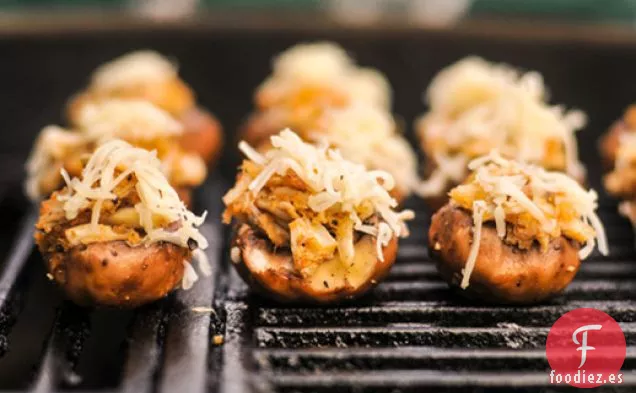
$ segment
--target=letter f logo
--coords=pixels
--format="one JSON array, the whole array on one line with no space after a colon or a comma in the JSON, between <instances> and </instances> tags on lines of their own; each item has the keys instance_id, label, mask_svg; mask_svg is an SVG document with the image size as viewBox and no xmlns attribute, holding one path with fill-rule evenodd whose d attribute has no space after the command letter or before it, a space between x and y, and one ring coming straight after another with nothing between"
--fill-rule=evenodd
<instances>
[{"instance_id":1,"label":"letter f logo","mask_svg":"<svg viewBox=\"0 0 636 393\"><path fill-rule=\"evenodd\" d=\"M602 325L586 325L580 327L574 331L572 337L572 341L576 344L581 346L577 348L577 351L581 351L581 362L578 368L581 368L585 364L586 360L586 354L588 350L595 350L595 348L587 345L587 338L589 330L600 330L602 327ZM578 342L577 335L582 331L582 342Z\"/></svg>"}]
</instances>

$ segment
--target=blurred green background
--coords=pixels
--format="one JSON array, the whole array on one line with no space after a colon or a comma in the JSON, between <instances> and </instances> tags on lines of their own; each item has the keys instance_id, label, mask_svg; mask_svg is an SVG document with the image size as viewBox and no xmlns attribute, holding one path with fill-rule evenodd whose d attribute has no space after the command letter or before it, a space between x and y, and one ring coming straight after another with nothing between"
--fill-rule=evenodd
<instances>
[{"instance_id":1,"label":"blurred green background","mask_svg":"<svg viewBox=\"0 0 636 393\"><path fill-rule=\"evenodd\" d=\"M445 9L449 8L448 4L457 3L461 9L460 16L513 18L520 17L528 17L579 22L614 22L628 25L636 20L636 0L117 0L0 0L0 12L39 10L48 10L117 9L122 8L127 9L158 6L176 8L187 7L192 11L202 8L209 10L235 8L255 10L261 9L274 10L279 8L308 10L333 9L344 7L361 9L371 7L382 12L408 12L410 4L418 3L429 12L436 12L440 7Z\"/></svg>"}]
</instances>

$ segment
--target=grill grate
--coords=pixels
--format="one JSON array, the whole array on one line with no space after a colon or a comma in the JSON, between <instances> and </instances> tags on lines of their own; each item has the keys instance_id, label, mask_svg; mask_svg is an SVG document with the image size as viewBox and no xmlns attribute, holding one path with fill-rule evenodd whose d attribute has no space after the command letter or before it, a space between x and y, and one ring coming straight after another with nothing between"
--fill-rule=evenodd
<instances>
[{"instance_id":1,"label":"grill grate","mask_svg":"<svg viewBox=\"0 0 636 393\"><path fill-rule=\"evenodd\" d=\"M413 226L413 236L402 243L396 264L387 280L379 285L374 292L360 302L329 308L284 307L267 303L254 304L252 299L244 298L244 304L253 306L252 338L256 348L252 353L253 367L265 391L294 392L330 392L345 391L366 392L467 391L532 391L549 389L545 343L549 328L564 312L581 307L594 307L609 313L621 324L629 347L623 369L626 381L622 388L631 390L636 384L636 347L636 309L634 304L636 268L633 264L632 235L630 226L614 212L615 206L608 204L600 212L607 226L612 253L608 258L596 255L583 263L581 271L562 297L550 303L531 307L486 307L460 298L450 292L437 276L434 263L428 259L424 241L430 215L417 205L410 206L420 212L421 219ZM614 392L617 387L605 387Z\"/></svg>"},{"instance_id":2,"label":"grill grate","mask_svg":"<svg viewBox=\"0 0 636 393\"><path fill-rule=\"evenodd\" d=\"M636 306L632 300L636 294L636 272L630 224L616 215L612 204L603 205L601 214L608 231L612 254L609 258L596 255L583 263L580 273L564 295L550 303L526 308L483 306L457 297L438 279L433 262L428 259L424 239L430 216L415 201L409 207L419 210L419 218L412 227L413 236L403 242L392 274L364 299L332 307L283 306L254 296L232 269L228 270L227 235L217 220L223 181L215 179L199 194L199 206L206 206L212 219L203 229L211 244L207 254L215 269L212 279L202 280L191 291L181 291L161 301L134 311L82 309L64 301L46 278L31 238L36 212L26 214L0 279L1 332L6 353L0 360L0 380L5 387L39 392L81 390L136 392L243 392L386 392L415 392L426 388L436 391L533 391L548 387L544 344L549 327L562 314L577 307L594 307L609 313L622 325L628 345L623 389L636 387ZM222 336L223 346L214 341Z\"/></svg>"}]
</instances>

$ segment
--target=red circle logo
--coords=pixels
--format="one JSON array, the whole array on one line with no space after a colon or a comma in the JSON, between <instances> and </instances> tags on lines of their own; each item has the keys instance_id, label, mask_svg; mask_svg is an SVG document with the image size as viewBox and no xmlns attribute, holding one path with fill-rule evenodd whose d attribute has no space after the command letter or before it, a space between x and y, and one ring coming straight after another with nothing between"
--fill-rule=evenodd
<instances>
[{"instance_id":1,"label":"red circle logo","mask_svg":"<svg viewBox=\"0 0 636 393\"><path fill-rule=\"evenodd\" d=\"M550 383L557 384L567 384L580 388L589 388L596 387L606 384L619 384L623 382L623 376L620 371L626 356L626 343L624 334L618 323L609 315L599 310L591 308L579 308L566 313L557 320L549 331L546 344L546 355L551 368L550 375Z\"/></svg>"}]
</instances>

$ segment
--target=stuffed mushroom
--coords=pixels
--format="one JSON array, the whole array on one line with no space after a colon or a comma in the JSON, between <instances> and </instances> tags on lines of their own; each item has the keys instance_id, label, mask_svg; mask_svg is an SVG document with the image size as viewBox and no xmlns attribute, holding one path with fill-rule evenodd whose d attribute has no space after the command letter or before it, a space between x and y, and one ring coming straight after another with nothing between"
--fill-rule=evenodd
<instances>
[{"instance_id":1,"label":"stuffed mushroom","mask_svg":"<svg viewBox=\"0 0 636 393\"><path fill-rule=\"evenodd\" d=\"M382 75L372 70L357 67L342 49L334 44L325 43L299 45L290 49L278 57L275 62L273 75L260 87L256 95L257 111L248 123L244 132L245 140L262 152L269 148L269 137L285 127L290 127L305 141L313 143L325 143L339 150L344 158L365 165L370 169L387 170L394 178L397 184L391 193L399 202L406 198L419 182L417 175L417 160L409 144L401 134L390 111L390 94L388 84Z\"/></svg>"},{"instance_id":2,"label":"stuffed mushroom","mask_svg":"<svg viewBox=\"0 0 636 393\"><path fill-rule=\"evenodd\" d=\"M608 249L603 227L596 214L597 196L593 190L586 191L573 179L562 173L547 171L540 167L507 160L494 151L471 162L469 168L474 172L465 183L450 190L450 201L433 216L429 232L429 245L432 256L437 260L439 273L452 287L459 287L462 295L501 304L530 304L548 299L562 292L575 276L582 260L592 253L597 240L600 252L606 256Z\"/></svg>"},{"instance_id":3,"label":"stuffed mushroom","mask_svg":"<svg viewBox=\"0 0 636 393\"><path fill-rule=\"evenodd\" d=\"M416 191L436 209L447 200L446 194L454 186L461 183L467 177L466 164L471 160L497 148L505 157L539 165L549 170L562 171L582 182L585 176L584 168L578 159L575 132L586 124L585 115L579 111L565 111L561 106L548 106L547 93L541 75L536 72L522 73L506 65L489 63L482 59L470 57L462 60L442 71L434 78L427 92L429 111L417 121L416 126L422 149L427 159L424 171L425 180Z\"/></svg>"},{"instance_id":4,"label":"stuffed mushroom","mask_svg":"<svg viewBox=\"0 0 636 393\"><path fill-rule=\"evenodd\" d=\"M617 154L623 138L633 134L636 129L636 105L631 105L625 112L622 118L616 121L600 140L599 142L600 153L603 165L610 170L614 168L615 163L617 159Z\"/></svg>"},{"instance_id":5,"label":"stuffed mushroom","mask_svg":"<svg viewBox=\"0 0 636 393\"><path fill-rule=\"evenodd\" d=\"M57 126L48 126L43 129L37 140L26 166L28 176L25 185L27 195L35 201L47 196L64 185L60 169L64 169L70 176L79 176L86 161L92 152L105 142L119 138L139 147L149 150L155 150L162 163L162 169L185 203L190 204L190 190L203 182L207 174L205 162L197 155L183 149L178 142L183 133L183 126L168 113L146 101L116 99L87 104L80 110L75 130L67 130Z\"/></svg>"},{"instance_id":6,"label":"stuffed mushroom","mask_svg":"<svg viewBox=\"0 0 636 393\"><path fill-rule=\"evenodd\" d=\"M274 59L273 72L257 89L254 100L256 109L247 121L242 130L242 138L255 147L268 141L270 136L277 134L282 129L288 127L302 135L314 127L317 120L326 109L335 108L344 108L357 100L388 111L390 107L391 95L390 88L385 76L373 69L358 67L340 46L329 42L312 43L295 45Z\"/></svg>"},{"instance_id":7,"label":"stuffed mushroom","mask_svg":"<svg viewBox=\"0 0 636 393\"><path fill-rule=\"evenodd\" d=\"M623 201L619 205L619 212L630 220L632 224L636 224L636 133L629 132L625 132L620 135L614 155L614 160L612 166L612 171L606 174L603 180L607 193Z\"/></svg>"},{"instance_id":8,"label":"stuffed mushroom","mask_svg":"<svg viewBox=\"0 0 636 393\"><path fill-rule=\"evenodd\" d=\"M197 250L207 248L207 242L197 229L205 218L194 215L185 206L160 170L161 164L154 153L131 146L121 140L113 140L99 147L88 161L80 176L71 178L62 168L66 186L41 203L40 217L36 225L35 240L47 266L48 277L61 287L69 299L80 305L135 307L161 298L181 284L187 290L198 276L190 264L194 251L198 254L203 272L207 274L210 270L204 255Z\"/></svg>"},{"instance_id":9,"label":"stuffed mushroom","mask_svg":"<svg viewBox=\"0 0 636 393\"><path fill-rule=\"evenodd\" d=\"M76 126L81 120L82 107L110 99L131 99L148 101L167 112L182 124L183 132L179 138L182 147L188 151L198 154L205 162L212 163L218 158L222 144L222 133L220 123L212 114L197 105L193 90L179 77L176 65L158 53L148 50L143 50L127 54L101 66L93 73L89 86L83 91L75 95L68 104L67 113L71 125Z\"/></svg>"},{"instance_id":10,"label":"stuffed mushroom","mask_svg":"<svg viewBox=\"0 0 636 393\"><path fill-rule=\"evenodd\" d=\"M398 238L409 235L405 220L413 218L413 211L395 212L396 202L387 192L393 187L393 179L388 173L380 171L368 171L361 165L344 160L338 151L305 143L292 131L286 130L271 138L272 148L264 154L259 153L243 141L239 147L247 157L240 169L235 186L223 197L226 208L222 219L228 224L234 221L235 232L230 255L233 264L244 279L256 289L280 301L302 301L318 303L327 303L359 296L376 284L387 274L396 257Z\"/></svg>"}]
</instances>

